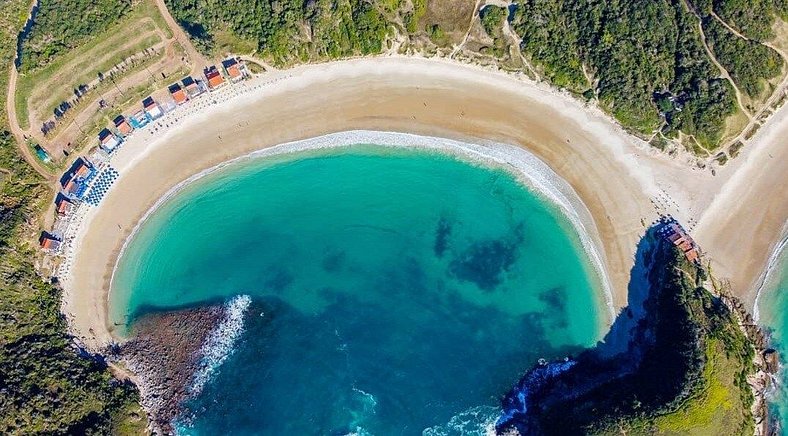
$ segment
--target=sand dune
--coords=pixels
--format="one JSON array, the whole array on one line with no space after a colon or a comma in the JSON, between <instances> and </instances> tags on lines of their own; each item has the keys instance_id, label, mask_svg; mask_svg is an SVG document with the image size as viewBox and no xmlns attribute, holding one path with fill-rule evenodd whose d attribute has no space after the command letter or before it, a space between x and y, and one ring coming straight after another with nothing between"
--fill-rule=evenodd
<instances>
[{"instance_id":1,"label":"sand dune","mask_svg":"<svg viewBox=\"0 0 788 436\"><path fill-rule=\"evenodd\" d=\"M600 245L612 290L612 302L617 309L626 305L630 269L637 241L659 212L667 212L690 224L700 220L697 239L724 275L730 276L736 289L745 294L755 281L788 214L788 196L773 193L768 183L784 183L785 177L777 159L785 158L786 147L775 147L767 131L788 132L788 121L775 119L776 127L763 128L760 145L744 149L742 156L713 177L709 171L693 170L684 158L668 158L623 131L598 110L588 108L571 97L509 75L443 61L395 57L363 59L308 66L267 74L190 103L143 131L136 132L111 161L122 174L98 208L87 209L76 236L69 273L63 279L65 291L64 305L74 331L95 348L111 339L112 326L107 326L107 294L114 264L125 239L150 207L174 186L201 171L228 160L280 143L351 130L371 130L410 133L480 143L488 141L522 146L545 162L572 187L589 211L593 221L590 237ZM751 231L753 236L742 249L730 248L735 239L724 235L738 219L755 219ZM769 172L752 184L748 175L758 173L760 167ZM764 162L770 152L779 153L771 169ZM748 211L759 202L766 212L754 215Z\"/></svg>"}]
</instances>

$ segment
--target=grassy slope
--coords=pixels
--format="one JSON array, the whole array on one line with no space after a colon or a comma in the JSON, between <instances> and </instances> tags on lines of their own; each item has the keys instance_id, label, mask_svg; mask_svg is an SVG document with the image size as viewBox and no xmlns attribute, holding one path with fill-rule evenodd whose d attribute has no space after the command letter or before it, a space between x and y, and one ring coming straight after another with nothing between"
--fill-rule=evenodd
<instances>
[{"instance_id":1,"label":"grassy slope","mask_svg":"<svg viewBox=\"0 0 788 436\"><path fill-rule=\"evenodd\" d=\"M170 31L155 5L150 1L144 1L135 5L122 16L91 29L91 33L80 35L80 44L72 47L67 51L59 50L43 64L34 64L34 60L24 54L28 43L23 47L22 70L19 76L15 104L18 120L23 130L30 127L27 105L32 104L44 118L49 117L56 106L72 97L71 91L81 84L85 84L96 78L98 72L104 72L132 54L137 53L161 41L153 32L157 29L168 38L172 36ZM46 101L40 102L31 97L40 86L47 86L55 92L46 94ZM37 16L44 18L42 26L52 20L45 14L54 12L41 11ZM122 76L130 75L142 68L142 64L123 72ZM107 83L93 90L94 94L113 85ZM38 28L36 23L30 37L36 37ZM68 72L65 83L62 77L64 70ZM74 15L74 11L67 10L66 16ZM46 47L40 41L34 45ZM52 86L53 80L57 81L57 86Z\"/></svg>"},{"instance_id":2,"label":"grassy slope","mask_svg":"<svg viewBox=\"0 0 788 436\"><path fill-rule=\"evenodd\" d=\"M135 402L137 394L131 387L119 384L112 379L105 365L95 359L79 357L66 332L66 323L60 311L60 290L38 277L32 261L35 257L36 218L50 197L49 188L20 157L14 140L7 130L7 117L4 111L8 69L12 63L16 32L22 25L29 2L22 0L0 0L0 90L0 165L2 180L0 184L0 434L90 434L128 431L135 434L144 428L144 420L127 418L140 414Z\"/></svg>"},{"instance_id":3,"label":"grassy slope","mask_svg":"<svg viewBox=\"0 0 788 436\"><path fill-rule=\"evenodd\" d=\"M753 364L753 350L731 313L724 306L718 306L709 292L696 284L694 280L698 272L697 268L680 258L678 262L680 270L676 270L674 278L687 295L685 302L691 322L699 327L697 348L699 360L702 364L701 376L687 385L689 394L682 400L669 405L664 412L639 418L628 424L630 434L651 433L674 435L709 435L713 434L742 435L752 435L754 422L749 408L753 401L752 393L745 376L755 371Z\"/></svg>"}]
</instances>

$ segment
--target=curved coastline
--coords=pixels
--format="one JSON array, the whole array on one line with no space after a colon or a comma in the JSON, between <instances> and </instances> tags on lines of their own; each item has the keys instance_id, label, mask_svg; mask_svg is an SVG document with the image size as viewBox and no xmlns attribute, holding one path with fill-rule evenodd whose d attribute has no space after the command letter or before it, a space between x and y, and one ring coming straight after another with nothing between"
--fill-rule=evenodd
<instances>
[{"instance_id":1,"label":"curved coastline","mask_svg":"<svg viewBox=\"0 0 788 436\"><path fill-rule=\"evenodd\" d=\"M492 168L499 168L508 172L535 194L559 209L560 213L571 223L578 236L581 247L590 260L593 273L593 280L600 288L608 312L606 323L612 322L615 316L615 308L613 301L612 285L604 269L604 256L596 227L589 212L574 190L543 162L523 148L505 144L484 141L480 144L467 143L454 140L403 133L355 130L330 134L303 140L280 144L237 157L201 171L175 185L149 208L124 240L113 267L107 296L109 300L118 266L129 243L151 215L161 206L191 184L213 173L246 160L299 153L311 150L343 148L358 144L374 144L389 147L411 147L442 153Z\"/></svg>"},{"instance_id":2,"label":"curved coastline","mask_svg":"<svg viewBox=\"0 0 788 436\"><path fill-rule=\"evenodd\" d=\"M568 94L501 72L445 60L407 58L394 56L348 60L275 71L203 96L175 110L130 137L110 162L121 174L98 207L80 208L60 277L64 290L63 307L73 332L91 349L99 350L114 339L108 317L108 291L116 261L127 238L152 207L177 185L202 171L276 145L350 131L395 132L448 139L488 149L491 144L508 144L513 148L523 148L549 167L578 197L590 216L588 232L596 245L610 285L612 304L616 310L625 306L636 244L649 224L661 213L669 213L684 221L701 221L699 229L731 213L719 207L709 214L709 204L718 205L743 187L733 187L733 175L752 172L753 166L774 154L779 158L788 152L763 143L742 150L742 156L718 171L716 176L693 167L687 157L669 158L624 131L598 109L589 107ZM755 260L748 264L744 274L736 274L734 285L750 283L763 269ZM712 256L726 248L706 231L696 238ZM728 261L757 257L758 241ZM787 128L788 124L784 117L769 124L772 131ZM737 209L745 212L748 205L761 199L750 195ZM777 197L772 200L778 211L788 203ZM774 174L762 184L781 176ZM741 295L752 291L741 287ZM726 195L718 195L724 185Z\"/></svg>"}]
</instances>

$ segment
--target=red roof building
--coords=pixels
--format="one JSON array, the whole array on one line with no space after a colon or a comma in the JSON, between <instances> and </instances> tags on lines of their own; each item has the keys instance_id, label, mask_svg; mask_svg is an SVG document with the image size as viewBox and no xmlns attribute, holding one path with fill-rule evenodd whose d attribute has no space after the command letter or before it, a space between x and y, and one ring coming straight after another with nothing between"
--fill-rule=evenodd
<instances>
[{"instance_id":1,"label":"red roof building","mask_svg":"<svg viewBox=\"0 0 788 436\"><path fill-rule=\"evenodd\" d=\"M222 65L226 72L232 82L236 82L243 79L243 73L241 69L241 65L236 58L230 58L222 61Z\"/></svg>"},{"instance_id":2,"label":"red roof building","mask_svg":"<svg viewBox=\"0 0 788 436\"><path fill-rule=\"evenodd\" d=\"M121 135L126 136L130 134L134 130L123 115L118 115L113 121L116 128Z\"/></svg>"},{"instance_id":3,"label":"red roof building","mask_svg":"<svg viewBox=\"0 0 788 436\"><path fill-rule=\"evenodd\" d=\"M179 105L184 103L188 100L188 96L185 91L181 88L179 84L176 83L169 86L168 89L171 95L175 102Z\"/></svg>"},{"instance_id":4,"label":"red roof building","mask_svg":"<svg viewBox=\"0 0 788 436\"><path fill-rule=\"evenodd\" d=\"M223 85L225 82L224 78L216 67L217 66L210 66L204 70L204 72L208 85L211 89L215 89Z\"/></svg>"},{"instance_id":5,"label":"red roof building","mask_svg":"<svg viewBox=\"0 0 788 436\"><path fill-rule=\"evenodd\" d=\"M41 236L39 240L40 245L43 250L50 252L55 252L59 251L61 244L60 240L54 236L48 233L44 232Z\"/></svg>"},{"instance_id":6,"label":"red roof building","mask_svg":"<svg viewBox=\"0 0 788 436\"><path fill-rule=\"evenodd\" d=\"M57 213L62 216L67 215L71 213L76 206L64 196L58 194L58 198L56 200L56 205Z\"/></svg>"}]
</instances>

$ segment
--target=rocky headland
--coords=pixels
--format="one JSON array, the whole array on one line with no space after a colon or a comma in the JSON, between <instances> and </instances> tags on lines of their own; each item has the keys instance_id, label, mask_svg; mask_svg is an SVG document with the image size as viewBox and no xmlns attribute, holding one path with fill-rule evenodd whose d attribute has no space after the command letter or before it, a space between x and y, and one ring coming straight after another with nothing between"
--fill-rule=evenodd
<instances>
[{"instance_id":1,"label":"rocky headland","mask_svg":"<svg viewBox=\"0 0 788 436\"><path fill-rule=\"evenodd\" d=\"M223 305L214 305L146 315L135 322L132 338L120 347L121 362L136 375L141 395L141 403L149 415L150 429L155 433L168 434L172 433L172 422L177 417L181 404L190 394L189 390L194 376L201 364L201 348L215 327L222 319L226 310Z\"/></svg>"},{"instance_id":2,"label":"rocky headland","mask_svg":"<svg viewBox=\"0 0 788 436\"><path fill-rule=\"evenodd\" d=\"M699 263L689 262L682 253L651 229L638 246L637 260L630 284L630 306L622 311L614 323L609 334L595 347L577 355L553 362L543 361L527 372L502 400L503 414L496 424L497 434L547 435L556 434L719 434L758 435L769 434L775 430L769 423L765 397L773 373L777 371L776 353L768 347L768 341L738 300L709 276L708 270Z\"/></svg>"}]
</instances>

